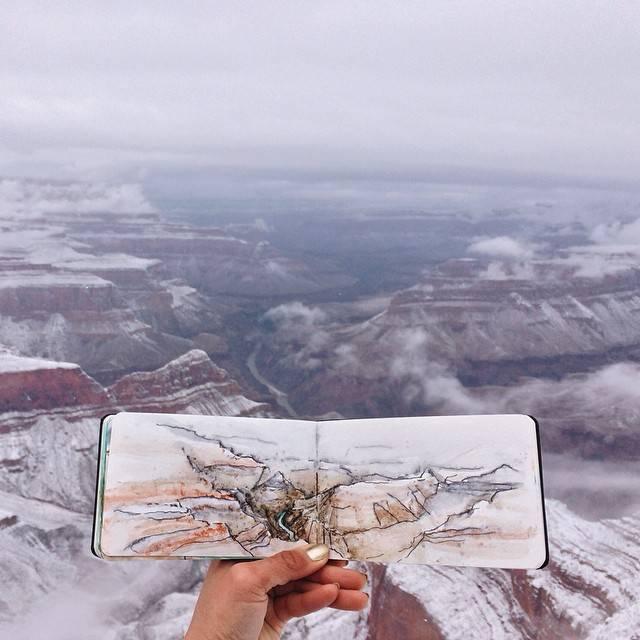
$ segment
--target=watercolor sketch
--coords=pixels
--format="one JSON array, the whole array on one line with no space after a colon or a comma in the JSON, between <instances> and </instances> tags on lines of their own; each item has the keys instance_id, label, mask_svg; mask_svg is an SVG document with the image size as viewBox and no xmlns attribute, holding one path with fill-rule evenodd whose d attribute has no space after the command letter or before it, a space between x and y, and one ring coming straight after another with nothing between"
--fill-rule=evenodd
<instances>
[{"instance_id":1,"label":"watercolor sketch","mask_svg":"<svg viewBox=\"0 0 640 640\"><path fill-rule=\"evenodd\" d=\"M103 463L96 545L102 557L261 557L303 542L329 544L333 557L384 562L401 562L536 569L546 561L546 535L535 421L524 415L468 416L314 421L155 414L120 413L107 419L108 445Z\"/></svg>"}]
</instances>

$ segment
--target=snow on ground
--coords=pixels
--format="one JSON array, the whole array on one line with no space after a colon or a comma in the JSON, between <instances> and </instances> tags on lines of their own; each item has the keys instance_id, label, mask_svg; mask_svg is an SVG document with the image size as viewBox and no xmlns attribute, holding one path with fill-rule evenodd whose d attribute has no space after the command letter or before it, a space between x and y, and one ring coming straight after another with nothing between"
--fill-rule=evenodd
<instances>
[{"instance_id":1,"label":"snow on ground","mask_svg":"<svg viewBox=\"0 0 640 640\"><path fill-rule=\"evenodd\" d=\"M4 350L0 344L0 373L11 373L33 371L47 369L79 369L78 365L74 363L54 361L40 358L26 357Z\"/></svg>"},{"instance_id":2,"label":"snow on ground","mask_svg":"<svg viewBox=\"0 0 640 640\"><path fill-rule=\"evenodd\" d=\"M113 283L97 276L83 273L35 272L27 272L12 271L3 273L4 277L0 279L0 288L9 289L27 288L32 287L42 288L80 286L83 287L113 287Z\"/></svg>"}]
</instances>

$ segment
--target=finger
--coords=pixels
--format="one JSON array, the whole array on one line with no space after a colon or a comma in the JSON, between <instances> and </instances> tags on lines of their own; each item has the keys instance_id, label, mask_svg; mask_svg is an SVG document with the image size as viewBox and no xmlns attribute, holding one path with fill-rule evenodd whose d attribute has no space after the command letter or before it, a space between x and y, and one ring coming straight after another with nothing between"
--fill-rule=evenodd
<instances>
[{"instance_id":1,"label":"finger","mask_svg":"<svg viewBox=\"0 0 640 640\"><path fill-rule=\"evenodd\" d=\"M367 593L357 590L340 589L337 597L330 607L332 608L350 611L357 611L363 609L368 605L369 597ZM296 592L311 592L326 586L306 580L299 580L294 583Z\"/></svg>"},{"instance_id":2,"label":"finger","mask_svg":"<svg viewBox=\"0 0 640 640\"><path fill-rule=\"evenodd\" d=\"M296 586L301 580L295 580L286 584L280 585L271 589L271 593L276 596L282 596L293 591L296 591ZM345 567L349 564L349 560L329 560L326 566ZM335 580L315 580L323 584L327 584L335 582L339 583L342 588L350 588L339 579L337 575ZM363 573L365 584L367 580L367 574ZM317 572L311 576L315 576L318 572ZM313 579L310 575L309 580Z\"/></svg>"},{"instance_id":3,"label":"finger","mask_svg":"<svg viewBox=\"0 0 640 640\"><path fill-rule=\"evenodd\" d=\"M327 564L330 565L342 567L346 567L348 564L348 560L336 559L330 559Z\"/></svg>"},{"instance_id":4,"label":"finger","mask_svg":"<svg viewBox=\"0 0 640 640\"><path fill-rule=\"evenodd\" d=\"M358 571L334 566L326 565L308 577L307 580L324 584L338 583L341 589L354 589L358 590L365 587L367 580L367 575Z\"/></svg>"},{"instance_id":5,"label":"finger","mask_svg":"<svg viewBox=\"0 0 640 640\"><path fill-rule=\"evenodd\" d=\"M307 580L296 580L275 588L270 592L276 597L283 596L289 593L304 593L321 588L323 584L306 579ZM340 586L340 592L338 599L339 608L345 608L349 610L362 608L360 604L366 605L368 601L368 596L365 592L365 600L359 597L354 598L347 594L354 593L363 593L358 589L345 589ZM331 584L339 584L337 583L328 583Z\"/></svg>"},{"instance_id":6,"label":"finger","mask_svg":"<svg viewBox=\"0 0 640 640\"><path fill-rule=\"evenodd\" d=\"M281 552L267 558L248 563L234 565L230 571L233 575L237 587L256 593L265 594L278 585L283 585L289 582L303 578L313 573L326 564L328 559L329 549L326 545L308 545Z\"/></svg>"},{"instance_id":7,"label":"finger","mask_svg":"<svg viewBox=\"0 0 640 640\"><path fill-rule=\"evenodd\" d=\"M269 593L276 597L282 596L293 592L297 592L301 593L310 591L324 586L323 583L316 582L305 579L295 580L284 585L279 585L272 589ZM339 583L327 583L330 584L337 584L338 588L340 588Z\"/></svg>"},{"instance_id":8,"label":"finger","mask_svg":"<svg viewBox=\"0 0 640 640\"><path fill-rule=\"evenodd\" d=\"M338 598L339 586L331 584L329 585L315 585L309 590L302 593L295 592L276 598L273 603L274 611L277 618L284 623L293 618L304 616L329 606Z\"/></svg>"},{"instance_id":9,"label":"finger","mask_svg":"<svg viewBox=\"0 0 640 640\"><path fill-rule=\"evenodd\" d=\"M348 611L358 611L367 607L369 602L369 597L367 593L361 591L340 589L338 596L330 606L332 608Z\"/></svg>"},{"instance_id":10,"label":"finger","mask_svg":"<svg viewBox=\"0 0 640 640\"><path fill-rule=\"evenodd\" d=\"M369 594L355 589L341 589L337 597L331 605L331 609L341 609L345 611L358 611L365 608L369 603ZM305 592L314 591L324 586L308 580L296 580L296 591L300 591Z\"/></svg>"}]
</instances>

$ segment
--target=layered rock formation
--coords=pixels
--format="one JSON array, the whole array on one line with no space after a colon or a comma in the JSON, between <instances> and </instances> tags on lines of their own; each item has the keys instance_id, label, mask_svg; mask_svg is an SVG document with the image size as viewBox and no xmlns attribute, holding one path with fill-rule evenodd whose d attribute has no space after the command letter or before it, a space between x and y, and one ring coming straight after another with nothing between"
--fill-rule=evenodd
<instances>
[{"instance_id":1,"label":"layered rock formation","mask_svg":"<svg viewBox=\"0 0 640 640\"><path fill-rule=\"evenodd\" d=\"M252 240L232 236L217 228L195 228L190 225L158 221L154 224L135 229L133 233L127 228L100 229L98 233L85 226L78 229L76 236L79 240L91 246L98 254L123 251L130 255L161 262L160 271L170 278L181 277L190 285L208 294L229 294L235 296L257 297L307 294L325 289L353 283L353 279L335 269L326 268L321 274L313 270L304 262L283 255L277 251L265 240Z\"/></svg>"},{"instance_id":2,"label":"layered rock formation","mask_svg":"<svg viewBox=\"0 0 640 640\"><path fill-rule=\"evenodd\" d=\"M269 413L269 406L248 399L227 372L213 364L203 351L193 350L157 371L126 376L112 387L103 388L76 365L15 356L7 353L0 354L0 406L5 407L0 428L0 489L86 511L93 504L93 482L99 421L104 415L120 410L150 410L169 413L178 412L207 413L221 415L258 415Z\"/></svg>"},{"instance_id":3,"label":"layered rock formation","mask_svg":"<svg viewBox=\"0 0 640 640\"><path fill-rule=\"evenodd\" d=\"M445 263L418 285L397 295L386 310L370 321L369 330L379 332L380 338L399 328L421 327L430 338L430 356L453 364L461 377L472 384L500 383L508 384L518 375L560 374L611 361L611 352L627 350L629 354L640 354L640 295L640 268L628 267L622 271L600 277L577 276L576 270L557 260L540 261L530 266L531 272L512 275L485 270L482 262L464 260Z\"/></svg>"},{"instance_id":4,"label":"layered rock formation","mask_svg":"<svg viewBox=\"0 0 640 640\"><path fill-rule=\"evenodd\" d=\"M592 459L607 456L630 458L638 453L637 418L640 413L640 373L635 362L640 354L640 270L632 265L601 277L578 276L565 259L540 260L527 277L492 273L481 260L449 261L427 276L421 284L396 294L386 305L353 322L354 304L294 307L295 303L276 308L265 315L269 323L255 352L255 365L264 378L275 380L299 414L322 415L333 410L345 416L516 412L536 415L543 424L543 441L549 450L575 453Z\"/></svg>"},{"instance_id":5,"label":"layered rock formation","mask_svg":"<svg viewBox=\"0 0 640 640\"><path fill-rule=\"evenodd\" d=\"M130 217L108 214L68 215L58 212L45 217L33 216L26 219L0 217L0 342L26 355L78 363L88 373L107 385L128 372L155 369L197 345L219 355L227 350L222 328L222 313L233 311L238 299L315 292L352 281L333 268L317 274L303 262L284 257L266 242L233 237L221 230L167 222L152 214Z\"/></svg>"},{"instance_id":6,"label":"layered rock formation","mask_svg":"<svg viewBox=\"0 0 640 640\"><path fill-rule=\"evenodd\" d=\"M144 407L163 412L217 413L223 415L268 415L270 407L246 398L227 372L213 364L204 353L195 349L157 371L126 376L111 388L104 388L75 365L17 356L6 351L0 354L0 406L9 407L0 417L0 578L5 586L0 597L0 629L16 637L37 637L48 619L57 619L73 602L74 612L55 632L59 638L82 629L87 637L142 638L155 615L161 628L173 628L168 619L182 592L192 590L200 576L200 565L184 563L168 572L156 565L134 566L99 564L89 553L95 485L98 428L101 416L114 411ZM182 613L193 606L192 595L188 596ZM178 630L166 637L178 637Z\"/></svg>"},{"instance_id":7,"label":"layered rock formation","mask_svg":"<svg viewBox=\"0 0 640 640\"><path fill-rule=\"evenodd\" d=\"M36 358L21 357L9 352L0 352L0 413L41 410L82 405L101 405L107 403L107 393L99 384L85 374L78 365L72 363L58 362Z\"/></svg>"},{"instance_id":8,"label":"layered rock formation","mask_svg":"<svg viewBox=\"0 0 640 640\"><path fill-rule=\"evenodd\" d=\"M152 372L139 372L130 374L121 378L107 390L114 403L131 411L180 413L199 413L217 415L254 415L264 414L267 409L266 405L247 399L239 385L225 370L215 364L204 351L194 349Z\"/></svg>"}]
</instances>

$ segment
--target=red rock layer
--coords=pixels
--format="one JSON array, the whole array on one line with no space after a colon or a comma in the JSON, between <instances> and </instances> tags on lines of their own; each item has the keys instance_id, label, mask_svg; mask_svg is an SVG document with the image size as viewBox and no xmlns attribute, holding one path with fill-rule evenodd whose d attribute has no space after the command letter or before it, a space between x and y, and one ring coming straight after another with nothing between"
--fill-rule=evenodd
<instances>
[{"instance_id":1,"label":"red rock layer","mask_svg":"<svg viewBox=\"0 0 640 640\"><path fill-rule=\"evenodd\" d=\"M0 373L0 412L12 412L75 406L80 405L103 405L108 403L108 396L105 390L94 380L87 375L79 368L45 368L28 371L17 371Z\"/></svg>"},{"instance_id":2,"label":"red rock layer","mask_svg":"<svg viewBox=\"0 0 640 640\"><path fill-rule=\"evenodd\" d=\"M413 640L444 640L436 624L430 622L426 610L416 597L402 590L389 581L384 581L386 569L384 565L372 564L370 568L371 590L371 600L369 610L367 640L388 640L392 639Z\"/></svg>"}]
</instances>

